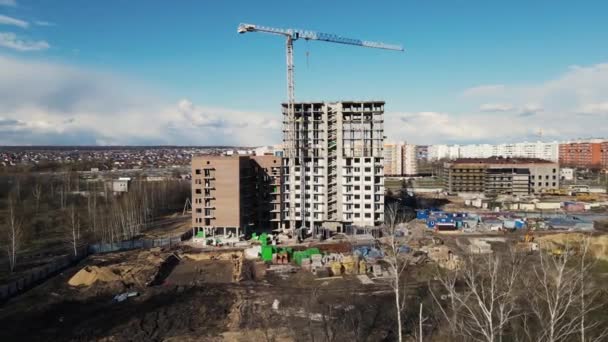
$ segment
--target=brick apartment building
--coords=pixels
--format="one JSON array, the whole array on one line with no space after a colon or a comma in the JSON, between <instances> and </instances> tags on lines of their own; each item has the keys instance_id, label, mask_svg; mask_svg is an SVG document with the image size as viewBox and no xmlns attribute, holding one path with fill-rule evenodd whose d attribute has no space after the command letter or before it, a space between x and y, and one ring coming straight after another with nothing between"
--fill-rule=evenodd
<instances>
[{"instance_id":1,"label":"brick apartment building","mask_svg":"<svg viewBox=\"0 0 608 342\"><path fill-rule=\"evenodd\" d=\"M273 156L250 156L236 155L230 156L200 155L192 157L192 225L194 229L211 228L220 228L237 235L244 233L247 228L254 228L267 230L280 227L281 221L280 209L281 205L281 182L282 178L281 158Z\"/></svg>"},{"instance_id":2,"label":"brick apartment building","mask_svg":"<svg viewBox=\"0 0 608 342\"><path fill-rule=\"evenodd\" d=\"M525 195L559 188L560 171L557 163L540 159L528 158L508 158L493 157L489 158L465 158L456 160L452 162L444 163L444 187L450 193L482 193L486 195Z\"/></svg>"},{"instance_id":3,"label":"brick apartment building","mask_svg":"<svg viewBox=\"0 0 608 342\"><path fill-rule=\"evenodd\" d=\"M586 168L608 168L608 141L598 140L592 140L590 141L585 141L567 142L559 144L559 158L560 164L564 166Z\"/></svg>"}]
</instances>

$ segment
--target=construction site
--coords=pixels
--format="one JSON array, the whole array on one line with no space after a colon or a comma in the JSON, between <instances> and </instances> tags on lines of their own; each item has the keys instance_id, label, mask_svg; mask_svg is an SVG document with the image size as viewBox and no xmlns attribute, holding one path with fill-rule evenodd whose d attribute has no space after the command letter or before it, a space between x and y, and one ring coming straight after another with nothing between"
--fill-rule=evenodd
<instances>
[{"instance_id":1,"label":"construction site","mask_svg":"<svg viewBox=\"0 0 608 342\"><path fill-rule=\"evenodd\" d=\"M287 101L281 104L282 148L279 155L194 155L191 164L191 194L181 213L174 209L153 229L141 223L136 231L119 241L111 230L111 238L95 244L77 244L75 227L72 231L74 256L45 272L30 272L0 287L0 340L51 341L496 341L570 340L578 337L574 328L561 339L549 339L544 334L563 322L551 321L556 306L572 327L583 321L581 329L599 341L608 335L603 329L608 318L603 305L608 305L606 278L608 274L608 201L605 195L561 194L557 178L558 165L539 160L526 171L461 162L465 167L446 163L447 190L427 193L410 191L404 186L389 192L385 190L384 149L385 102L381 100L296 102L293 50L297 40L310 40L403 52L401 46L348 38L309 31L240 24L236 32L272 34L286 40ZM571 306L558 300L548 308L541 306L553 299L541 297L547 288L578 302ZM137 201L129 201L126 213L135 217ZM471 190L484 196L459 196L454 193ZM530 183L533 178L546 180L546 185ZM158 201L164 200L167 192L158 192ZM107 213L120 211L115 205Z\"/></svg>"}]
</instances>

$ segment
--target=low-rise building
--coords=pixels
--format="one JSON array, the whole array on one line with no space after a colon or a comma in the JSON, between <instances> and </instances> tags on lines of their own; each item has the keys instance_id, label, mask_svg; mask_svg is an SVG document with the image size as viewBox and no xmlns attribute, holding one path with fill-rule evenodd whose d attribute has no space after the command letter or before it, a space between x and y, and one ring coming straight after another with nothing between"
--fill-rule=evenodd
<instances>
[{"instance_id":1,"label":"low-rise building","mask_svg":"<svg viewBox=\"0 0 608 342\"><path fill-rule=\"evenodd\" d=\"M570 181L574 179L574 169L572 168L561 168L560 171L560 178L561 180Z\"/></svg>"},{"instance_id":2,"label":"low-rise building","mask_svg":"<svg viewBox=\"0 0 608 342\"><path fill-rule=\"evenodd\" d=\"M128 192L131 181L131 177L121 177L118 179L116 179L112 181L112 191L115 193L119 193Z\"/></svg>"},{"instance_id":3,"label":"low-rise building","mask_svg":"<svg viewBox=\"0 0 608 342\"><path fill-rule=\"evenodd\" d=\"M508 194L513 195L525 195L533 193L539 193L549 190L559 188L559 165L553 162L534 158L501 158L493 157L478 159L458 159L452 162L444 163L444 188L450 193L477 193L492 196Z\"/></svg>"}]
</instances>

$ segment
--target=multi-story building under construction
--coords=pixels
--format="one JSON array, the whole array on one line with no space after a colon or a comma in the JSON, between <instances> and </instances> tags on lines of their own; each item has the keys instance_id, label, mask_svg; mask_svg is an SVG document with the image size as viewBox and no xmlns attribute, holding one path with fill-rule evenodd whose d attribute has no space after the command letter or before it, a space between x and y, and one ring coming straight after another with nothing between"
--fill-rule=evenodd
<instances>
[{"instance_id":1,"label":"multi-story building under construction","mask_svg":"<svg viewBox=\"0 0 608 342\"><path fill-rule=\"evenodd\" d=\"M218 234L231 233L236 236L243 234L247 229L263 231L280 228L281 224L281 201L282 175L281 158L273 156L256 156L236 155L228 156L206 155L197 155L192 157L192 226L195 231L202 230L219 229Z\"/></svg>"},{"instance_id":2,"label":"multi-story building under construction","mask_svg":"<svg viewBox=\"0 0 608 342\"><path fill-rule=\"evenodd\" d=\"M283 200L283 220L285 228L294 229L305 227L314 231L322 227L337 231L341 231L350 226L376 226L382 224L384 220L383 142L384 138L383 121L384 101L344 101L332 103L313 102L309 103L295 103L293 110L293 117L290 117L288 104L283 104L284 183Z\"/></svg>"}]
</instances>

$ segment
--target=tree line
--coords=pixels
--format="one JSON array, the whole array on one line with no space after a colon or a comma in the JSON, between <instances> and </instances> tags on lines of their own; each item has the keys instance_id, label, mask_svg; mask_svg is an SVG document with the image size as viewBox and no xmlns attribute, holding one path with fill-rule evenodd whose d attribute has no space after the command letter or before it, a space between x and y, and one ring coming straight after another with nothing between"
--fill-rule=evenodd
<instances>
[{"instance_id":1,"label":"tree line","mask_svg":"<svg viewBox=\"0 0 608 342\"><path fill-rule=\"evenodd\" d=\"M190 182L178 179L150 182L134 179L130 184L128 192L120 193L113 193L110 181L81 179L76 171L62 174L48 175L33 174L0 176L0 240L8 261L9 270L13 272L19 263L19 255L24 253L66 251L77 254L78 247L86 243L112 243L133 238L141 234L148 224L162 215L183 208L185 201L190 195Z\"/></svg>"}]
</instances>

